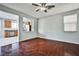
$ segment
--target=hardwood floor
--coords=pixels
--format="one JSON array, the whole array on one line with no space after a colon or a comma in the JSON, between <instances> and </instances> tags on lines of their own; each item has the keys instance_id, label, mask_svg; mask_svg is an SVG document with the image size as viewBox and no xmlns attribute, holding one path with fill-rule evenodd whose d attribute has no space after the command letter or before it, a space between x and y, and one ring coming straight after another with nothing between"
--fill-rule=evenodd
<instances>
[{"instance_id":1,"label":"hardwood floor","mask_svg":"<svg viewBox=\"0 0 79 59\"><path fill-rule=\"evenodd\" d=\"M23 55L36 56L66 56L64 55L68 56L66 55L73 56L77 56L78 55L79 57L79 45L68 43L62 42L51 40L46 39L42 38L33 38L35 39L31 39L26 41L20 42L20 49L19 47L20 51L19 49L19 54Z\"/></svg>"},{"instance_id":2,"label":"hardwood floor","mask_svg":"<svg viewBox=\"0 0 79 59\"><path fill-rule=\"evenodd\" d=\"M51 40L46 39L42 38L32 38L34 39L30 39L25 41L19 42L19 49L18 47L16 51L13 55L12 53L8 55L20 56L79 56L79 45L70 43L62 42ZM14 49L13 53L15 51ZM7 55L9 54L5 54Z\"/></svg>"}]
</instances>

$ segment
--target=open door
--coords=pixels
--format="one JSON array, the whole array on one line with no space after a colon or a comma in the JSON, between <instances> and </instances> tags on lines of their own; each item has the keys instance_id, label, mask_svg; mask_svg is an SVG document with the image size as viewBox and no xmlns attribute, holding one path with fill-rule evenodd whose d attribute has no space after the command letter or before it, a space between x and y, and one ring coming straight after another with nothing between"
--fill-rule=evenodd
<instances>
[{"instance_id":1,"label":"open door","mask_svg":"<svg viewBox=\"0 0 79 59\"><path fill-rule=\"evenodd\" d=\"M16 49L16 46L20 45L16 43L20 42L19 41L19 16L14 14L9 13L2 11L0 11L0 55L2 55L3 51L7 50L9 48ZM9 45L10 45L12 47L9 47ZM9 44L13 44L11 45ZM2 16L2 14L3 14L3 15ZM14 43L15 43L15 44L14 45ZM7 49L4 49L5 48Z\"/></svg>"}]
</instances>

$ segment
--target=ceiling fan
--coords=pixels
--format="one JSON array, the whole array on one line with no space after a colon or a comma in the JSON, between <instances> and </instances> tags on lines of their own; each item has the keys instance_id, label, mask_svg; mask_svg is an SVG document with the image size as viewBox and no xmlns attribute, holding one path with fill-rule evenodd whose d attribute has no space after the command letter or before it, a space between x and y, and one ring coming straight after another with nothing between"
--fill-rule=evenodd
<instances>
[{"instance_id":1,"label":"ceiling fan","mask_svg":"<svg viewBox=\"0 0 79 59\"><path fill-rule=\"evenodd\" d=\"M32 5L37 7L35 10L36 12L41 11L47 12L47 10L55 7L55 5L47 5L47 3L43 3L35 4L37 3L32 3Z\"/></svg>"}]
</instances>

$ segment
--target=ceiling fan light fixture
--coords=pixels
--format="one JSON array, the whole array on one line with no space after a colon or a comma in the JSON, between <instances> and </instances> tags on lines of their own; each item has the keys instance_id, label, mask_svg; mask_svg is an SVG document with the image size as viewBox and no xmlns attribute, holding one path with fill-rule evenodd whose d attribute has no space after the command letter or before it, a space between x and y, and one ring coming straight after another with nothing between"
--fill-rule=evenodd
<instances>
[{"instance_id":1,"label":"ceiling fan light fixture","mask_svg":"<svg viewBox=\"0 0 79 59\"><path fill-rule=\"evenodd\" d=\"M31 4L37 7L35 10L36 12L41 11L47 12L47 10L55 7L55 5L47 5L47 3L40 3L40 5L38 4L33 3Z\"/></svg>"},{"instance_id":2,"label":"ceiling fan light fixture","mask_svg":"<svg viewBox=\"0 0 79 59\"><path fill-rule=\"evenodd\" d=\"M38 7L35 9L36 11L40 9L40 11L43 11L48 9L44 7Z\"/></svg>"},{"instance_id":3,"label":"ceiling fan light fixture","mask_svg":"<svg viewBox=\"0 0 79 59\"><path fill-rule=\"evenodd\" d=\"M48 9L44 7L41 7L40 10L43 11Z\"/></svg>"}]
</instances>

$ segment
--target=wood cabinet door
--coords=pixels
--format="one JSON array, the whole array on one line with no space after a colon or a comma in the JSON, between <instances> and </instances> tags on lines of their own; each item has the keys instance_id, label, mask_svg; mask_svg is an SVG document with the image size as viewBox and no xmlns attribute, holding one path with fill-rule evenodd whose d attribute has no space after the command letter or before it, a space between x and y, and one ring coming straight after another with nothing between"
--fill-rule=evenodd
<instances>
[{"instance_id":1,"label":"wood cabinet door","mask_svg":"<svg viewBox=\"0 0 79 59\"><path fill-rule=\"evenodd\" d=\"M18 36L18 31L14 31L14 36Z\"/></svg>"},{"instance_id":2,"label":"wood cabinet door","mask_svg":"<svg viewBox=\"0 0 79 59\"><path fill-rule=\"evenodd\" d=\"M5 38L9 37L10 36L10 32L5 32Z\"/></svg>"},{"instance_id":3,"label":"wood cabinet door","mask_svg":"<svg viewBox=\"0 0 79 59\"><path fill-rule=\"evenodd\" d=\"M5 28L11 28L11 21L9 20L5 20Z\"/></svg>"}]
</instances>

